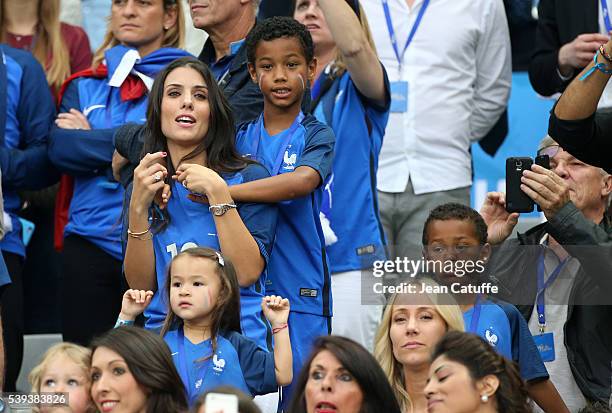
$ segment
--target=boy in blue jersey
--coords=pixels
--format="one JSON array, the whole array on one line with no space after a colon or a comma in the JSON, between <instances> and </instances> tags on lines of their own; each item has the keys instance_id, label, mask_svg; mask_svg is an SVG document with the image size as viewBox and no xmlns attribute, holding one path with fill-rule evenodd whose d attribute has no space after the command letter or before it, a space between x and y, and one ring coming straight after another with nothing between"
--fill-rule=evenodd
<instances>
[{"instance_id":1,"label":"boy in blue jersey","mask_svg":"<svg viewBox=\"0 0 612 413\"><path fill-rule=\"evenodd\" d=\"M298 376L301 367L309 352L315 338L329 333L332 310L329 264L325 253L324 240L319 218L322 184L330 173L333 155L334 135L331 129L311 116L302 113L301 107L304 94L316 71L312 39L306 27L291 18L275 17L261 23L246 37L250 77L259 85L264 97L264 112L257 120L239 127L235 143L239 152L250 156L264 165L272 176L258 181L230 187L233 200L252 202L280 202L275 244L268 264L268 279L266 285L266 294L280 295L289 299L292 304L289 319L293 355L294 377ZM283 399L287 401L289 389L285 389Z\"/></svg>"},{"instance_id":2,"label":"boy in blue jersey","mask_svg":"<svg viewBox=\"0 0 612 413\"><path fill-rule=\"evenodd\" d=\"M424 225L422 237L424 257L430 265L436 279L442 285L448 286L463 311L466 331L476 334L484 338L502 355L518 364L522 378L526 381L530 397L546 412L564 412L568 411L560 396L551 381L525 320L515 306L505 302L487 297L486 292L490 284L486 282L486 264L491 252L490 246L487 242L487 225L478 212L467 206L455 203L449 203L438 206L431 211Z\"/></svg>"}]
</instances>

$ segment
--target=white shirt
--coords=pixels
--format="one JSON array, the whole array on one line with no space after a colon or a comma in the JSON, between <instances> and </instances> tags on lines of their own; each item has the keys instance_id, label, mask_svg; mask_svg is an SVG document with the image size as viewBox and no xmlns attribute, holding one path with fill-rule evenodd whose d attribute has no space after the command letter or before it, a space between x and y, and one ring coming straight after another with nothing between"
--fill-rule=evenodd
<instances>
[{"instance_id":1,"label":"white shirt","mask_svg":"<svg viewBox=\"0 0 612 413\"><path fill-rule=\"evenodd\" d=\"M385 192L403 192L410 177L416 194L442 191L471 185L471 158L469 152L470 144L486 135L506 107L511 84L511 49L506 17L502 0L431 0L418 29L403 58L401 71L390 40L381 0L361 0L373 32L378 54L388 73L389 81L406 80L409 85L407 113L391 113L379 158L378 189ZM410 31L423 4L423 0L416 0L411 10L404 0L388 0L399 49L403 49Z\"/></svg>"},{"instance_id":2,"label":"white shirt","mask_svg":"<svg viewBox=\"0 0 612 413\"><path fill-rule=\"evenodd\" d=\"M569 297L580 266L579 260L571 257L559 274L558 278L545 290L544 296L546 325L545 332L554 332L555 361L545 362L550 378L571 413L576 413L586 405L586 400L575 380L570 367L564 340L564 327L567 320ZM545 248L545 281L560 263L559 259L551 249ZM537 305L534 306L528 325L533 336L540 334L538 320ZM535 413L544 413L537 405L533 407ZM542 239L540 244L545 244L548 239L547 233Z\"/></svg>"}]
</instances>

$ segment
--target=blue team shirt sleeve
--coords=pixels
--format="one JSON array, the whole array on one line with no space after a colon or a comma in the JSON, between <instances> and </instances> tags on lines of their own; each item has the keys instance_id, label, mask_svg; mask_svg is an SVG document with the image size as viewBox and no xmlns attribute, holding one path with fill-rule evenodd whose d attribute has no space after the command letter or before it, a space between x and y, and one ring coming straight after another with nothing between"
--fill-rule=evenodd
<instances>
[{"instance_id":1,"label":"blue team shirt sleeve","mask_svg":"<svg viewBox=\"0 0 612 413\"><path fill-rule=\"evenodd\" d=\"M239 215L247 228L257 243L261 253L267 264L271 253L276 229L278 213L278 208L276 204L264 203L238 203L238 209ZM243 175L244 183L270 177L270 175L266 168L258 164L253 164L246 167L241 173Z\"/></svg>"},{"instance_id":2,"label":"blue team shirt sleeve","mask_svg":"<svg viewBox=\"0 0 612 413\"><path fill-rule=\"evenodd\" d=\"M305 143L304 149L295 167L307 166L312 168L318 172L321 178L321 186L331 172L334 152L335 138L333 130L326 125L318 121L310 115L307 115L302 124L306 130Z\"/></svg>"},{"instance_id":3,"label":"blue team shirt sleeve","mask_svg":"<svg viewBox=\"0 0 612 413\"><path fill-rule=\"evenodd\" d=\"M549 375L545 366L526 322L517 308L509 304L497 302L507 315L511 327L512 335L512 359L518 363L521 376L525 381L539 381L548 379Z\"/></svg>"},{"instance_id":4,"label":"blue team shirt sleeve","mask_svg":"<svg viewBox=\"0 0 612 413\"><path fill-rule=\"evenodd\" d=\"M40 189L48 186L59 180L59 175L52 167L47 154L47 150L49 131L55 117L54 101L48 86L43 69L30 53L8 48L3 48L4 52L18 63L23 71L20 86L20 94L17 106L17 117L21 131L21 140L18 148L12 149L0 144L0 168L2 172L2 182L4 189Z\"/></svg>"},{"instance_id":5,"label":"blue team shirt sleeve","mask_svg":"<svg viewBox=\"0 0 612 413\"><path fill-rule=\"evenodd\" d=\"M274 354L261 349L254 341L242 335L235 332L231 332L224 335L233 345L238 355L244 379L252 395L261 395L276 392L278 388L276 377L274 359Z\"/></svg>"},{"instance_id":6,"label":"blue team shirt sleeve","mask_svg":"<svg viewBox=\"0 0 612 413\"><path fill-rule=\"evenodd\" d=\"M116 129L99 129L85 130L63 129L53 125L50 137L49 156L54 165L63 172L74 176L99 174L101 170L104 171L108 169L111 163L114 149L113 138ZM79 79L74 79L66 89L60 105L60 113L65 113L73 109L80 110L78 86Z\"/></svg>"}]
</instances>

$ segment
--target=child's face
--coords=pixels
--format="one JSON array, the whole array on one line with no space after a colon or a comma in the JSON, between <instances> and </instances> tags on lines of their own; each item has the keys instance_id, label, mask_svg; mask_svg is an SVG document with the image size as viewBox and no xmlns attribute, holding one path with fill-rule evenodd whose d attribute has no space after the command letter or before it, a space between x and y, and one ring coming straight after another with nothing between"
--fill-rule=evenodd
<instances>
[{"instance_id":1,"label":"child's face","mask_svg":"<svg viewBox=\"0 0 612 413\"><path fill-rule=\"evenodd\" d=\"M278 108L288 109L300 105L308 82L312 82L316 68L316 61L306 62L303 49L298 39L294 37L283 37L268 41L260 41L257 46L255 55L256 57L254 65L249 62L249 70L252 80L258 84L263 94L265 103Z\"/></svg>"},{"instance_id":2,"label":"child's face","mask_svg":"<svg viewBox=\"0 0 612 413\"><path fill-rule=\"evenodd\" d=\"M481 245L477 236L475 226L470 220L464 220L451 219L447 220L437 220L431 221L426 229L428 242L423 251L424 257L428 260L440 263L452 263L454 271L449 271L450 265L443 265L443 272L438 265L433 266L434 272L438 277L440 282L469 282L472 274L480 268L476 263L487 261L489 254L489 244ZM474 263L469 265L466 263Z\"/></svg>"},{"instance_id":3,"label":"child's face","mask_svg":"<svg viewBox=\"0 0 612 413\"><path fill-rule=\"evenodd\" d=\"M91 404L91 399L89 393L90 383L87 372L79 365L64 354L52 360L47 366L41 378L40 392L51 393L68 393L69 406L65 407L41 407L41 413L57 413L62 412L81 413L85 413Z\"/></svg>"},{"instance_id":4,"label":"child's face","mask_svg":"<svg viewBox=\"0 0 612 413\"><path fill-rule=\"evenodd\" d=\"M209 259L189 256L183 256L176 259L172 262L172 276L170 290L170 303L172 310L180 319L197 323L200 321L206 322L217 301L221 286L219 277L217 274L217 263Z\"/></svg>"}]
</instances>

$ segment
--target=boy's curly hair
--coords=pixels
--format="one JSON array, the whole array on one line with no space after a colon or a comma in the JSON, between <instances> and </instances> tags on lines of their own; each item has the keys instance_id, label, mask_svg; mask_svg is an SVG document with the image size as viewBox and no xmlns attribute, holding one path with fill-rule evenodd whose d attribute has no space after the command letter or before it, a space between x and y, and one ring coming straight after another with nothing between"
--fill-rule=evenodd
<instances>
[{"instance_id":1,"label":"boy's curly hair","mask_svg":"<svg viewBox=\"0 0 612 413\"><path fill-rule=\"evenodd\" d=\"M256 26L249 34L246 39L246 49L248 62L253 64L256 59L256 48L261 41L271 41L282 37L295 38L300 42L306 60L308 64L314 59L314 46L312 38L309 32L305 26L294 19L289 17L280 16L276 16L264 20L256 25Z\"/></svg>"},{"instance_id":2,"label":"boy's curly hair","mask_svg":"<svg viewBox=\"0 0 612 413\"><path fill-rule=\"evenodd\" d=\"M422 240L423 245L427 246L429 241L428 236L428 226L433 221L444 221L451 220L468 221L473 223L475 234L480 244L483 245L487 242L488 234L487 226L481 215L476 211L468 206L456 203L447 203L438 206L431 211L425 222L423 227Z\"/></svg>"}]
</instances>

